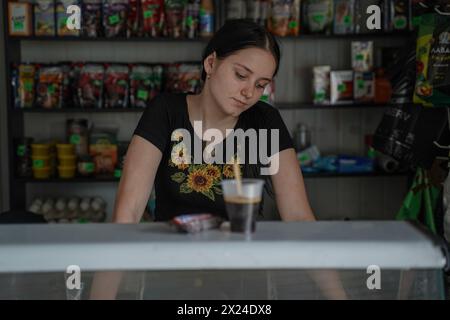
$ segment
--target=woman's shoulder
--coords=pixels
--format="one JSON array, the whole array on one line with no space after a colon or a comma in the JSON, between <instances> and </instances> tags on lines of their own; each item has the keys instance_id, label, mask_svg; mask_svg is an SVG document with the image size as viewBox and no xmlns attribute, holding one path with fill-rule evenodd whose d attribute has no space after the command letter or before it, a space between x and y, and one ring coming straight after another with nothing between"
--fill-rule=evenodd
<instances>
[{"instance_id":1,"label":"woman's shoulder","mask_svg":"<svg viewBox=\"0 0 450 320\"><path fill-rule=\"evenodd\" d=\"M273 120L280 118L280 114L278 109L271 105L267 103L262 101L258 101L258 102L246 111L244 112L246 120L251 123L255 127L264 127L273 122Z\"/></svg>"}]
</instances>

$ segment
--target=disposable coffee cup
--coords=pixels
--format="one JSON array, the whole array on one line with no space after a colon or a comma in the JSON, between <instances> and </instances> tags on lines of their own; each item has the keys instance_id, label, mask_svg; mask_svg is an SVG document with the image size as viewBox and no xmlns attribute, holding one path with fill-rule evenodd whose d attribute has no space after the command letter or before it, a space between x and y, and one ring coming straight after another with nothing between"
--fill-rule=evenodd
<instances>
[{"instance_id":1,"label":"disposable coffee cup","mask_svg":"<svg viewBox=\"0 0 450 320\"><path fill-rule=\"evenodd\" d=\"M237 180L233 180L224 180L221 182L226 209L230 224L230 230L233 232L237 232L249 234L255 232L256 226L256 219L261 203L264 181L259 179L242 179L241 182L242 187L238 189L238 184Z\"/></svg>"}]
</instances>

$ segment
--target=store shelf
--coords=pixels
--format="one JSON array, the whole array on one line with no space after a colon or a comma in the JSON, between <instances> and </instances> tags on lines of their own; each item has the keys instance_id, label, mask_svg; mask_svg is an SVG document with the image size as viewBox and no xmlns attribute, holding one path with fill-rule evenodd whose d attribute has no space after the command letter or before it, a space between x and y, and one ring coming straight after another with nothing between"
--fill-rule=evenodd
<instances>
[{"instance_id":1,"label":"store shelf","mask_svg":"<svg viewBox=\"0 0 450 320\"><path fill-rule=\"evenodd\" d=\"M281 110L315 109L342 109L375 108L382 109L390 106L386 104L364 103L357 103L335 104L317 105L309 102L309 103L300 102L296 103L281 103L275 103L275 107ZM33 108L27 108L19 109L15 108L11 110L14 112L21 113L100 113L104 112L109 113L118 113L122 112L129 113L139 113L144 111L144 108L106 108L98 109L76 108L47 109L43 108L31 107Z\"/></svg>"},{"instance_id":2,"label":"store shelf","mask_svg":"<svg viewBox=\"0 0 450 320\"><path fill-rule=\"evenodd\" d=\"M406 172L389 173L383 172L372 172L350 173L324 172L320 172L316 173L303 173L304 178L325 178L366 177L397 177L406 176L409 174ZM112 177L94 178L88 178L78 177L71 179L64 179L56 178L44 179L22 178L17 178L17 182L28 183L92 183L113 182L117 182L121 179Z\"/></svg>"},{"instance_id":3,"label":"store shelf","mask_svg":"<svg viewBox=\"0 0 450 320\"><path fill-rule=\"evenodd\" d=\"M327 172L309 173L303 173L304 178L329 178L350 177L397 177L404 176L404 177L408 176L408 172L400 172L390 173L378 171L373 172L350 173Z\"/></svg>"},{"instance_id":4,"label":"store shelf","mask_svg":"<svg viewBox=\"0 0 450 320\"><path fill-rule=\"evenodd\" d=\"M8 41L51 41L64 42L83 41L120 42L205 42L209 41L209 38L194 38L196 39L180 38L158 37L157 38L149 37L114 37L110 38L106 37L95 37L97 38L79 36L81 37L73 36L60 37L54 36L9 36ZM327 39L354 39L369 38L373 39L398 38L408 38L415 34L411 31L401 31L397 32L382 32L358 34L359 33L351 34L302 34L298 36L277 37L280 41L287 40L309 40L318 39L322 40Z\"/></svg>"},{"instance_id":5,"label":"store shelf","mask_svg":"<svg viewBox=\"0 0 450 320\"><path fill-rule=\"evenodd\" d=\"M281 110L286 110L309 109L350 109L355 108L353 109L364 108L375 108L382 109L390 106L386 104L368 103L363 103L353 102L342 104L315 104L311 102L299 103L294 102L292 103L275 103L276 107Z\"/></svg>"},{"instance_id":6,"label":"store shelf","mask_svg":"<svg viewBox=\"0 0 450 320\"><path fill-rule=\"evenodd\" d=\"M139 113L144 111L144 108L107 108L97 109L91 108L93 109L83 108L61 108L55 109L57 108L51 109L40 108L32 107L34 108L13 109L13 112L22 113Z\"/></svg>"},{"instance_id":7,"label":"store shelf","mask_svg":"<svg viewBox=\"0 0 450 320\"><path fill-rule=\"evenodd\" d=\"M45 179L23 178L16 178L17 183L18 182L27 183L98 183L113 182L117 182L121 179L113 177L83 178L85 177L83 177L78 177L69 179L53 178Z\"/></svg>"}]
</instances>

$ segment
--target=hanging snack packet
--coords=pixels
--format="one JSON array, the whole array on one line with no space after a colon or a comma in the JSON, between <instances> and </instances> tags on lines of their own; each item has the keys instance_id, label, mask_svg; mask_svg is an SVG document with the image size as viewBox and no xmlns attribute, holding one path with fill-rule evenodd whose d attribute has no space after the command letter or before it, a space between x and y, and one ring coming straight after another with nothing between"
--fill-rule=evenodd
<instances>
[{"instance_id":1,"label":"hanging snack packet","mask_svg":"<svg viewBox=\"0 0 450 320\"><path fill-rule=\"evenodd\" d=\"M150 99L152 99L157 95L162 92L162 85L163 79L164 69L162 65L154 65L153 67L152 80L152 89L150 95Z\"/></svg>"},{"instance_id":2,"label":"hanging snack packet","mask_svg":"<svg viewBox=\"0 0 450 320\"><path fill-rule=\"evenodd\" d=\"M102 0L84 0L83 3L83 12L82 10L83 18L82 28L83 32L83 36L95 38L101 36L102 32Z\"/></svg>"},{"instance_id":3,"label":"hanging snack packet","mask_svg":"<svg viewBox=\"0 0 450 320\"><path fill-rule=\"evenodd\" d=\"M344 103L348 102L353 100L353 71L333 71L330 73L331 83L331 104Z\"/></svg>"},{"instance_id":4,"label":"hanging snack packet","mask_svg":"<svg viewBox=\"0 0 450 320\"><path fill-rule=\"evenodd\" d=\"M60 65L62 73L63 80L62 81L62 85L61 108L67 108L72 106L73 99L72 92L70 74L71 70L70 63L66 62L68 63L61 63Z\"/></svg>"},{"instance_id":5,"label":"hanging snack packet","mask_svg":"<svg viewBox=\"0 0 450 320\"><path fill-rule=\"evenodd\" d=\"M333 0L306 0L304 7L304 20L306 24L306 29L311 33L324 33L328 34L331 33L333 18Z\"/></svg>"},{"instance_id":6,"label":"hanging snack packet","mask_svg":"<svg viewBox=\"0 0 450 320\"><path fill-rule=\"evenodd\" d=\"M360 102L373 102L375 97L375 89L374 72L355 72L354 77L354 97L355 101Z\"/></svg>"},{"instance_id":7,"label":"hanging snack packet","mask_svg":"<svg viewBox=\"0 0 450 320\"><path fill-rule=\"evenodd\" d=\"M67 8L72 5L79 5L79 4L78 0L56 0L56 15L57 31L57 35L60 36L77 36L81 35L79 30L75 28L72 30L69 29L67 25L67 21L70 15L68 14L67 13Z\"/></svg>"},{"instance_id":8,"label":"hanging snack packet","mask_svg":"<svg viewBox=\"0 0 450 320\"><path fill-rule=\"evenodd\" d=\"M167 69L167 80L166 85L169 92L179 93L182 92L191 92L196 93L200 90L201 78L201 69L199 64L185 63L176 63L168 65L170 66Z\"/></svg>"},{"instance_id":9,"label":"hanging snack packet","mask_svg":"<svg viewBox=\"0 0 450 320\"><path fill-rule=\"evenodd\" d=\"M300 1L296 0L277 0L271 2L269 18L268 23L268 27L269 31L278 36L296 36L299 34L300 16Z\"/></svg>"},{"instance_id":10,"label":"hanging snack packet","mask_svg":"<svg viewBox=\"0 0 450 320\"><path fill-rule=\"evenodd\" d=\"M180 38L183 34L184 27L183 26L186 4L186 0L166 0L164 7L165 13L164 18L165 16L165 21L164 36L174 38Z\"/></svg>"},{"instance_id":11,"label":"hanging snack packet","mask_svg":"<svg viewBox=\"0 0 450 320\"><path fill-rule=\"evenodd\" d=\"M408 30L410 26L411 10L411 4L410 0L390 0L390 29L394 31L403 30Z\"/></svg>"},{"instance_id":12,"label":"hanging snack packet","mask_svg":"<svg viewBox=\"0 0 450 320\"><path fill-rule=\"evenodd\" d=\"M105 36L109 38L114 37L125 37L127 32L127 24L128 4L128 0L103 0L103 25Z\"/></svg>"},{"instance_id":13,"label":"hanging snack packet","mask_svg":"<svg viewBox=\"0 0 450 320\"><path fill-rule=\"evenodd\" d=\"M138 6L139 4L138 0L129 0L129 8L127 20L127 38L140 36L139 21L140 13L139 15L139 10Z\"/></svg>"},{"instance_id":14,"label":"hanging snack packet","mask_svg":"<svg viewBox=\"0 0 450 320\"><path fill-rule=\"evenodd\" d=\"M18 77L17 94L15 104L16 108L29 108L33 107L34 102L35 98L35 89L36 69L37 69L35 65L27 64L20 64L18 68Z\"/></svg>"},{"instance_id":15,"label":"hanging snack packet","mask_svg":"<svg viewBox=\"0 0 450 320\"><path fill-rule=\"evenodd\" d=\"M61 108L62 95L63 79L63 72L60 66L41 66L38 72L39 75L38 78L36 94L36 103L37 107L49 109Z\"/></svg>"},{"instance_id":16,"label":"hanging snack packet","mask_svg":"<svg viewBox=\"0 0 450 320\"><path fill-rule=\"evenodd\" d=\"M360 42L362 41L353 41L352 44L352 67L354 71L364 72L373 70L373 41Z\"/></svg>"},{"instance_id":17,"label":"hanging snack packet","mask_svg":"<svg viewBox=\"0 0 450 320\"><path fill-rule=\"evenodd\" d=\"M148 65L135 65L131 67L130 78L130 102L132 107L137 108L147 108L148 104L151 99L151 93L153 85L152 82L153 72L153 68Z\"/></svg>"},{"instance_id":18,"label":"hanging snack packet","mask_svg":"<svg viewBox=\"0 0 450 320\"><path fill-rule=\"evenodd\" d=\"M106 67L105 74L105 108L126 108L128 105L129 81L129 69L127 65L113 64Z\"/></svg>"},{"instance_id":19,"label":"hanging snack packet","mask_svg":"<svg viewBox=\"0 0 450 320\"><path fill-rule=\"evenodd\" d=\"M448 106L450 103L450 63L449 59L450 53L450 20L446 15L432 14L427 14L422 17L418 35L416 55L417 67L417 74L414 98L414 103L423 104L427 106L440 105L444 105Z\"/></svg>"},{"instance_id":20,"label":"hanging snack packet","mask_svg":"<svg viewBox=\"0 0 450 320\"><path fill-rule=\"evenodd\" d=\"M142 23L143 33L145 36L156 37L160 37L162 34L163 25L164 21L164 0L141 0Z\"/></svg>"},{"instance_id":21,"label":"hanging snack packet","mask_svg":"<svg viewBox=\"0 0 450 320\"><path fill-rule=\"evenodd\" d=\"M226 2L225 1L226 13L226 20L239 19L243 19L247 18L247 8L246 1L244 0L230 0Z\"/></svg>"},{"instance_id":22,"label":"hanging snack packet","mask_svg":"<svg viewBox=\"0 0 450 320\"><path fill-rule=\"evenodd\" d=\"M354 16L355 0L335 0L334 17L334 34L350 34L354 32Z\"/></svg>"},{"instance_id":23,"label":"hanging snack packet","mask_svg":"<svg viewBox=\"0 0 450 320\"><path fill-rule=\"evenodd\" d=\"M330 104L330 78L331 66L317 66L313 68L313 104Z\"/></svg>"},{"instance_id":24,"label":"hanging snack packet","mask_svg":"<svg viewBox=\"0 0 450 320\"><path fill-rule=\"evenodd\" d=\"M102 101L104 82L104 69L103 65L99 64L85 64L81 69L78 81L78 97L81 108L102 108Z\"/></svg>"},{"instance_id":25,"label":"hanging snack packet","mask_svg":"<svg viewBox=\"0 0 450 320\"><path fill-rule=\"evenodd\" d=\"M32 3L22 3L18 2L8 1L8 28L10 36L28 36L32 35L32 31L33 27L32 24ZM3 5L4 10L7 8Z\"/></svg>"},{"instance_id":26,"label":"hanging snack packet","mask_svg":"<svg viewBox=\"0 0 450 320\"><path fill-rule=\"evenodd\" d=\"M55 36L56 29L55 24L55 6L53 0L36 0L34 8L34 28L35 36Z\"/></svg>"},{"instance_id":27,"label":"hanging snack packet","mask_svg":"<svg viewBox=\"0 0 450 320\"><path fill-rule=\"evenodd\" d=\"M69 84L71 92L72 100L72 104L68 104L69 106L73 106L75 108L79 108L81 107L78 93L79 77L80 78L81 71L83 67L83 63L75 62L76 63L72 63L69 74Z\"/></svg>"},{"instance_id":28,"label":"hanging snack packet","mask_svg":"<svg viewBox=\"0 0 450 320\"><path fill-rule=\"evenodd\" d=\"M184 30L184 35L186 38L193 39L198 37L199 20L200 0L189 0L187 6L185 20L183 24Z\"/></svg>"}]
</instances>

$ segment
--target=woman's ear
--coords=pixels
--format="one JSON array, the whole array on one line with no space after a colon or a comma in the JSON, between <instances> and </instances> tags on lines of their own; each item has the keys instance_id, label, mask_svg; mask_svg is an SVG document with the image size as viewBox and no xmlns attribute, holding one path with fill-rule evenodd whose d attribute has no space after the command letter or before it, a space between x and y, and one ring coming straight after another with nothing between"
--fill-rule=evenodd
<instances>
[{"instance_id":1,"label":"woman's ear","mask_svg":"<svg viewBox=\"0 0 450 320\"><path fill-rule=\"evenodd\" d=\"M207 56L203 63L204 65L204 69L207 75L210 75L214 68L216 60L216 53L214 50L214 52Z\"/></svg>"}]
</instances>

